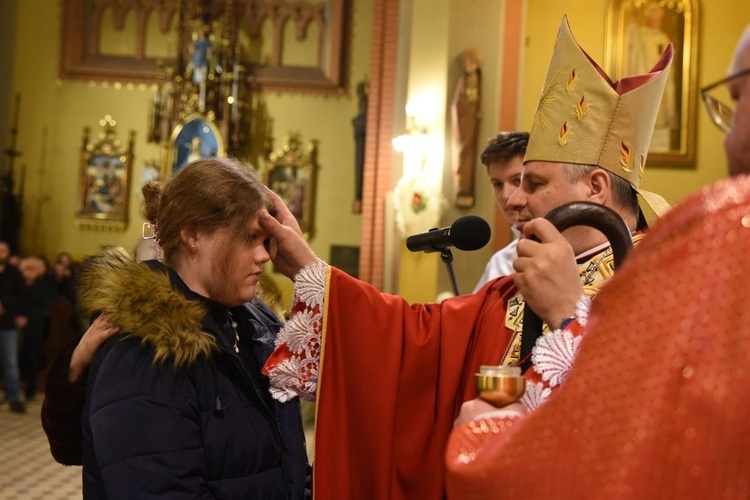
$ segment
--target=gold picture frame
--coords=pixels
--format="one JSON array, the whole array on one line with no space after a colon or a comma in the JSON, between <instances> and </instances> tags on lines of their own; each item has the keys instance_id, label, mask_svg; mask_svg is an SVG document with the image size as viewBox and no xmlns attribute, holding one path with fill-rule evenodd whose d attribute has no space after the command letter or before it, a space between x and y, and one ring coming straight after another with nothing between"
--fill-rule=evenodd
<instances>
[{"instance_id":1,"label":"gold picture frame","mask_svg":"<svg viewBox=\"0 0 750 500\"><path fill-rule=\"evenodd\" d=\"M197 159L207 157L224 157L226 153L221 132L215 124L202 115L194 114L187 117L184 123L177 125L173 130L167 146L166 156L162 170L162 177L167 179L176 173L188 163Z\"/></svg>"},{"instance_id":2,"label":"gold picture frame","mask_svg":"<svg viewBox=\"0 0 750 500\"><path fill-rule=\"evenodd\" d=\"M75 216L75 223L79 228L113 230L125 230L128 223L130 185L135 137L135 131L130 132L128 144L123 148L115 132L116 123L109 114L99 122L103 129L95 143L89 141L90 128L84 128L79 181L78 207Z\"/></svg>"},{"instance_id":3,"label":"gold picture frame","mask_svg":"<svg viewBox=\"0 0 750 500\"><path fill-rule=\"evenodd\" d=\"M314 217L315 213L317 165L317 140L311 140L303 149L299 135L294 133L284 138L282 148L273 152L268 156L268 162L264 167L262 176L266 185L283 199L285 203L297 220L303 233L307 239L312 238L314 230Z\"/></svg>"},{"instance_id":4,"label":"gold picture frame","mask_svg":"<svg viewBox=\"0 0 750 500\"><path fill-rule=\"evenodd\" d=\"M609 0L605 46L607 72L615 78L630 75L648 73L670 41L674 46L674 56L668 80L649 151L648 165L692 167L695 162L699 11L698 0L683 0L676 2L661 0Z\"/></svg>"}]
</instances>

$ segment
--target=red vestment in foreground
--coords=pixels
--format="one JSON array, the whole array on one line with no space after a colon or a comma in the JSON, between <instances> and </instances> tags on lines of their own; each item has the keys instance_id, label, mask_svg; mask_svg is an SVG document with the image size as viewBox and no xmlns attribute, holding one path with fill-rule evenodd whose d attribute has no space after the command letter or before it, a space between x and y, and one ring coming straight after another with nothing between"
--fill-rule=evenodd
<instances>
[{"instance_id":1,"label":"red vestment in foreground","mask_svg":"<svg viewBox=\"0 0 750 500\"><path fill-rule=\"evenodd\" d=\"M750 285L743 262L750 253L750 178L744 177L718 183L688 198L655 226L593 303L587 331L565 385L534 413L516 420L488 419L467 424L453 431L446 453L449 498L749 498L750 490Z\"/></svg>"}]
</instances>

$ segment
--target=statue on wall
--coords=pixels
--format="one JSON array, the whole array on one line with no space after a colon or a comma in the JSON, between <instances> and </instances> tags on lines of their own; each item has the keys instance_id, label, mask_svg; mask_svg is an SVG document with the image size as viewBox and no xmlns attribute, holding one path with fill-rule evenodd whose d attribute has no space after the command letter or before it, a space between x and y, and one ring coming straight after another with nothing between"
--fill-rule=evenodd
<instances>
[{"instance_id":1,"label":"statue on wall","mask_svg":"<svg viewBox=\"0 0 750 500\"><path fill-rule=\"evenodd\" d=\"M365 81L361 81L357 85L356 89L358 98L358 113L352 120L352 125L354 130L355 150L355 195L352 210L353 213L362 213L362 205L363 175L364 168L365 152L367 112L369 89L369 82Z\"/></svg>"},{"instance_id":2,"label":"statue on wall","mask_svg":"<svg viewBox=\"0 0 750 500\"><path fill-rule=\"evenodd\" d=\"M194 39L192 43L191 60L192 80L194 84L199 85L205 81L208 75L210 62L212 57L212 45L208 35L209 27L204 25L193 34Z\"/></svg>"},{"instance_id":3,"label":"statue on wall","mask_svg":"<svg viewBox=\"0 0 750 500\"><path fill-rule=\"evenodd\" d=\"M455 206L466 208L474 206L474 175L481 115L481 75L482 55L475 49L467 49L460 54L459 61L462 70L455 89L452 104L452 124L451 131L452 139L453 197Z\"/></svg>"}]
</instances>

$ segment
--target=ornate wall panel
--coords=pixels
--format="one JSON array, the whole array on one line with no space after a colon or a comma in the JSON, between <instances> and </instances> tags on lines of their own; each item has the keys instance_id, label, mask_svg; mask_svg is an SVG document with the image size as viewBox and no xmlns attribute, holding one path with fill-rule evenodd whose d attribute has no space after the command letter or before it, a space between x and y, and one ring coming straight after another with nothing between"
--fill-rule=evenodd
<instances>
[{"instance_id":1,"label":"ornate wall panel","mask_svg":"<svg viewBox=\"0 0 750 500\"><path fill-rule=\"evenodd\" d=\"M157 17L158 31L175 39L169 52L186 51L183 34L198 20L208 24L225 16L231 23L224 27L223 43L229 43L239 54L248 83L261 89L337 94L347 92L350 50L351 0L212 0L64 0L59 74L61 78L75 80L156 83L160 70L160 64L173 65L182 57L162 61L147 55L147 34L152 15ZM101 34L107 30L121 31L134 38L130 54L108 54L102 50ZM299 62L290 52L295 50L294 44L285 44L286 39L309 47L310 58ZM113 26L104 26L110 19Z\"/></svg>"}]
</instances>

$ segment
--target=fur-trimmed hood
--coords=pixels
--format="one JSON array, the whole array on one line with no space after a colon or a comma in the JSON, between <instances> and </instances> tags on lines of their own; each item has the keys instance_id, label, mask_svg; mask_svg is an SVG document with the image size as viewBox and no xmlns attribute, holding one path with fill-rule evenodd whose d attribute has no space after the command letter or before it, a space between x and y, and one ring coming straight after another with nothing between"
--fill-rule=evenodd
<instances>
[{"instance_id":1,"label":"fur-trimmed hood","mask_svg":"<svg viewBox=\"0 0 750 500\"><path fill-rule=\"evenodd\" d=\"M80 311L88 317L98 313L105 315L112 324L119 326L121 331L140 338L142 344L154 347L154 362L162 362L171 359L177 367L192 363L201 357L207 357L219 349L215 338L201 329L201 323L208 310L199 300L188 300L183 292L170 282L169 268L160 265L154 270L146 264L134 261L123 248L111 248L86 260L77 282Z\"/></svg>"}]
</instances>

